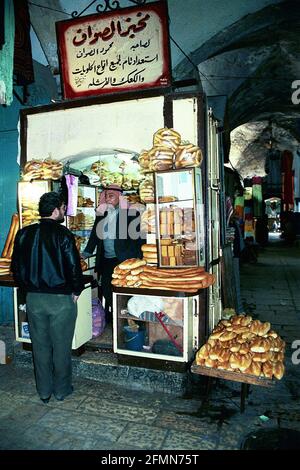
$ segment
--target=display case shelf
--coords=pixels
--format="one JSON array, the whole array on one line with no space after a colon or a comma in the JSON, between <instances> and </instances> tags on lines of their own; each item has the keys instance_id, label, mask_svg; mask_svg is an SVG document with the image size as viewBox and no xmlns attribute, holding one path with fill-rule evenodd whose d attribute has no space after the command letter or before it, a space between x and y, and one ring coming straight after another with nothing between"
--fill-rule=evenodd
<instances>
[{"instance_id":1,"label":"display case shelf","mask_svg":"<svg viewBox=\"0 0 300 470\"><path fill-rule=\"evenodd\" d=\"M200 289L192 293L191 292L177 291L159 289L139 288L119 287L113 286L113 292L118 293L131 294L152 295L156 296L173 297L191 297L199 295L201 295L205 291L202 289Z\"/></svg>"},{"instance_id":2,"label":"display case shelf","mask_svg":"<svg viewBox=\"0 0 300 470\"><path fill-rule=\"evenodd\" d=\"M156 359L183 362L188 362L198 346L198 334L194 329L194 324L199 314L199 296L195 295L187 297L178 292L174 293L165 291L151 292L147 289L113 288L114 352L126 355L145 357L151 357ZM141 315L147 314L143 318L130 314L129 310L138 312L139 308L143 308L140 302L147 304L149 310L143 310ZM155 311L162 312L166 318L161 317L161 321L157 317L153 322ZM129 304L131 298L133 302Z\"/></svg>"},{"instance_id":3,"label":"display case shelf","mask_svg":"<svg viewBox=\"0 0 300 470\"><path fill-rule=\"evenodd\" d=\"M154 317L153 312L146 312L144 313L150 316L150 314L152 318L150 319L143 318L132 315L127 311L127 313L122 313L122 310L120 314L118 314L118 319L122 319L131 320L139 322L152 323L160 323L159 319L155 316ZM165 313L167 321L162 320L164 324L168 326L169 325L182 327L183 325L169 319L169 318Z\"/></svg>"},{"instance_id":4,"label":"display case shelf","mask_svg":"<svg viewBox=\"0 0 300 470\"><path fill-rule=\"evenodd\" d=\"M189 201L193 202L193 198L189 198L187 199L182 199L174 201L170 201L162 202L158 201L158 203L159 205L164 204L174 204L184 202L189 202Z\"/></svg>"}]
</instances>

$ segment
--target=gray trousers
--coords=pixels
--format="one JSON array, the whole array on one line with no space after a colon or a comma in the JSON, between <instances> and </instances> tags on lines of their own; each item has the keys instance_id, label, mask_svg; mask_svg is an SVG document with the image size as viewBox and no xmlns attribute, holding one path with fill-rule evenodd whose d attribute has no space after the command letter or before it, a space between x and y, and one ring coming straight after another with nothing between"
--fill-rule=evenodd
<instances>
[{"instance_id":1,"label":"gray trousers","mask_svg":"<svg viewBox=\"0 0 300 470\"><path fill-rule=\"evenodd\" d=\"M72 343L77 315L77 306L74 302L71 295L36 293L28 293L26 301L29 329L32 345L35 376L37 391L41 398L48 398L52 393L57 397L64 397L72 392L72 377L71 354Z\"/></svg>"}]
</instances>

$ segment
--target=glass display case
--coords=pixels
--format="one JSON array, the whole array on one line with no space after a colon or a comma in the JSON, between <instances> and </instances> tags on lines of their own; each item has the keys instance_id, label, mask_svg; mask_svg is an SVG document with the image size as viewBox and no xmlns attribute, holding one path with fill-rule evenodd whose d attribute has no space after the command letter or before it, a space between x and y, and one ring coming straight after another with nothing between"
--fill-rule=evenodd
<instances>
[{"instance_id":1,"label":"glass display case","mask_svg":"<svg viewBox=\"0 0 300 470\"><path fill-rule=\"evenodd\" d=\"M55 191L59 192L60 188L60 181L48 180L33 180L29 182L25 181L18 182L18 209L20 220L20 228L24 227L31 224L38 222L40 218L38 208L39 200L42 195L50 191Z\"/></svg>"},{"instance_id":2,"label":"glass display case","mask_svg":"<svg viewBox=\"0 0 300 470\"><path fill-rule=\"evenodd\" d=\"M92 291L91 282L86 282L85 287L78 299L77 305L78 310L74 334L72 344L73 351L89 341L92 337ZM16 340L23 343L31 343L28 321L26 310L26 296L19 288L15 287L14 290L14 312L15 332Z\"/></svg>"},{"instance_id":3,"label":"glass display case","mask_svg":"<svg viewBox=\"0 0 300 470\"><path fill-rule=\"evenodd\" d=\"M97 197L97 188L93 186L83 185L78 185L78 191L77 210L75 216L67 216L67 226L73 233L79 242L80 246L80 251L83 251L87 244L94 223L95 217L95 212Z\"/></svg>"},{"instance_id":4,"label":"glass display case","mask_svg":"<svg viewBox=\"0 0 300 470\"><path fill-rule=\"evenodd\" d=\"M202 191L201 172L200 168L189 168L158 172L154 172L155 178L156 220L156 227L158 243L159 267L184 267L205 265L204 224L204 209L202 197Z\"/></svg>"},{"instance_id":5,"label":"glass display case","mask_svg":"<svg viewBox=\"0 0 300 470\"><path fill-rule=\"evenodd\" d=\"M200 305L198 295L182 297L176 297L167 293L160 296L156 295L146 295L137 289L134 294L130 293L130 289L114 288L113 297L113 304L114 326L113 331L114 351L121 354L183 362L188 362L198 345L198 322Z\"/></svg>"}]
</instances>

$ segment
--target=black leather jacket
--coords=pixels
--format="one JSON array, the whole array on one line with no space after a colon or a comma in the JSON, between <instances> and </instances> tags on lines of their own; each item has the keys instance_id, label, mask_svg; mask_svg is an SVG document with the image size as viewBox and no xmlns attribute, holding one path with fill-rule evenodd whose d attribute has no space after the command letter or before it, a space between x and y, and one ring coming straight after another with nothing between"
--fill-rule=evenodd
<instances>
[{"instance_id":1,"label":"black leather jacket","mask_svg":"<svg viewBox=\"0 0 300 470\"><path fill-rule=\"evenodd\" d=\"M72 294L79 295L84 287L83 278L79 254L75 244L75 239L72 233L64 226L52 219L46 218L39 223L28 226L18 231L15 240L11 266L14 278L18 286L27 292L35 292L59 294Z\"/></svg>"}]
</instances>

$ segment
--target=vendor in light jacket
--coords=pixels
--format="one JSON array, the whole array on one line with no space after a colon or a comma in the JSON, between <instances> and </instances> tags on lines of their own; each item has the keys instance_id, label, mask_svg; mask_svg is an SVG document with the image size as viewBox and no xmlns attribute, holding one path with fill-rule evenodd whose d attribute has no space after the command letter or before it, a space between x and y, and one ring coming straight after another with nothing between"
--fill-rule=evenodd
<instances>
[{"instance_id":1,"label":"vendor in light jacket","mask_svg":"<svg viewBox=\"0 0 300 470\"><path fill-rule=\"evenodd\" d=\"M112 322L112 289L111 285L112 275L115 267L123 261L130 258L142 258L142 254L141 247L146 241L140 227L140 217L141 213L140 209L133 208L129 208L126 200L122 194L122 188L115 184L111 184L102 191L99 204L96 210L96 217L92 231L90 235L89 240L82 254L83 259L92 255L97 247L95 272L101 277L101 284L102 294L105 300L106 323Z\"/></svg>"}]
</instances>

